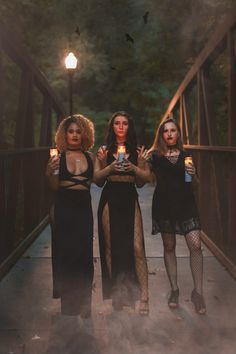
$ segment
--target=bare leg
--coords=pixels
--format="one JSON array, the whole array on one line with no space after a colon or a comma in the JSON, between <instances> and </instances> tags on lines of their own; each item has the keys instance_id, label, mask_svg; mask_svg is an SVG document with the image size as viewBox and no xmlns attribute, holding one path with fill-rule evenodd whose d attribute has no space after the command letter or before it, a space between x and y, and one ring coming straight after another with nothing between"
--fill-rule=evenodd
<instances>
[{"instance_id":1,"label":"bare leg","mask_svg":"<svg viewBox=\"0 0 236 354\"><path fill-rule=\"evenodd\" d=\"M106 261L109 274L109 275L111 279L111 272L112 268L111 261L111 242L110 229L109 210L108 204L107 203L104 207L102 217L102 221L104 234L105 244L105 249Z\"/></svg>"}]
</instances>

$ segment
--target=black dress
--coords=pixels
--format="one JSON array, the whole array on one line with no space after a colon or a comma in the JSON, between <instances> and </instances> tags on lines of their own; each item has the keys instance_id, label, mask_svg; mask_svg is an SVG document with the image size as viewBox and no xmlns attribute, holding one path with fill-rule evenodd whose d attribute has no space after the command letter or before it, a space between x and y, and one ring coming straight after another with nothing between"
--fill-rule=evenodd
<instances>
[{"instance_id":1,"label":"black dress","mask_svg":"<svg viewBox=\"0 0 236 354\"><path fill-rule=\"evenodd\" d=\"M138 196L134 182L111 181L107 181L101 195L98 211L98 218L99 240L102 274L103 299L107 299L112 298L113 304L117 301L123 305L133 306L135 301L140 297L140 286L137 279L137 275L135 265L134 242L134 229L135 217L141 218L140 205L139 207ZM108 152L107 163L110 164L115 159L111 151ZM106 220L103 219L103 212L106 205L108 205L109 214ZM134 154L130 154L129 159L132 163L137 164L137 156ZM104 223L109 225L110 232L108 236L104 234ZM106 236L109 237L110 249L110 255L106 247ZM119 172L112 175L133 175L130 173ZM111 268L111 273L110 275L107 262L110 262ZM141 247L145 248L142 234ZM136 208L138 208L138 213L135 213Z\"/></svg>"},{"instance_id":2,"label":"black dress","mask_svg":"<svg viewBox=\"0 0 236 354\"><path fill-rule=\"evenodd\" d=\"M175 163L170 161L167 157L162 155L160 157L155 151L153 154L151 160L152 169L156 176L156 186L153 197L152 206L152 234L162 233L181 234L185 235L191 231L200 229L200 224L199 217L191 182L185 182L185 173L184 158L189 155L185 151L181 151Z\"/></svg>"},{"instance_id":3,"label":"black dress","mask_svg":"<svg viewBox=\"0 0 236 354\"><path fill-rule=\"evenodd\" d=\"M56 194L55 200L54 219L52 243L53 288L53 298L61 298L61 313L67 315L76 315L80 314L85 317L89 316L91 312L91 303L92 285L94 269L93 264L93 217L91 203L91 198L88 181L92 179L93 175L93 164L89 154L85 152L84 154L87 160L88 166L87 170L83 173L75 176L67 170L65 153L62 153L60 160L60 169L59 176L60 180L71 181L74 185L81 184L85 186L88 190L71 189L67 187L60 187Z\"/></svg>"}]
</instances>

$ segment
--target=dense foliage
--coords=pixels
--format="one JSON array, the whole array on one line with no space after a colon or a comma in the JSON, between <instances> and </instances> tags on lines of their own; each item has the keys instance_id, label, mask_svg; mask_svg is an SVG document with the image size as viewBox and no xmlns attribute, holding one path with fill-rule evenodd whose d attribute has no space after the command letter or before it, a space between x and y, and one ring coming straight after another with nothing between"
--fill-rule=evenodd
<instances>
[{"instance_id":1,"label":"dense foliage","mask_svg":"<svg viewBox=\"0 0 236 354\"><path fill-rule=\"evenodd\" d=\"M97 142L101 144L104 133L104 126L111 113L121 109L126 110L134 116L141 141L149 144L153 137L153 131L157 122L165 111L169 101L196 57L206 42L210 34L223 19L235 2L234 0L118 0L20 0L1 0L0 7L0 20L11 25L12 29L16 31L28 48L36 63L46 75L48 79L64 103L68 106L67 78L63 60L67 52L71 50L79 57L80 67L74 78L74 101L75 111L82 113L92 118L96 123Z\"/></svg>"}]
</instances>

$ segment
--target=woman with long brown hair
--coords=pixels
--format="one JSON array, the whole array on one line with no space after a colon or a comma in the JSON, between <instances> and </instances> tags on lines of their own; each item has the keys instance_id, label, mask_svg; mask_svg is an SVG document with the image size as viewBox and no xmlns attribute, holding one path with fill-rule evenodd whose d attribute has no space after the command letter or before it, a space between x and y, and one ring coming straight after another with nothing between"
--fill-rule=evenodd
<instances>
[{"instance_id":1,"label":"woman with long brown hair","mask_svg":"<svg viewBox=\"0 0 236 354\"><path fill-rule=\"evenodd\" d=\"M103 189L99 205L98 214L99 237L102 274L103 296L104 299L112 298L112 303L115 310L120 310L125 306L134 306L137 299L140 299L139 311L140 315L149 315L148 288L148 275L144 243L142 220L141 212L138 200L138 196L135 185L141 187L146 173L145 167L147 164L145 160L140 161L133 121L129 114L122 111L113 114L108 124L108 130L106 140L106 145L100 148L97 157L94 178L96 183L101 186L105 185Z\"/></svg>"}]
</instances>

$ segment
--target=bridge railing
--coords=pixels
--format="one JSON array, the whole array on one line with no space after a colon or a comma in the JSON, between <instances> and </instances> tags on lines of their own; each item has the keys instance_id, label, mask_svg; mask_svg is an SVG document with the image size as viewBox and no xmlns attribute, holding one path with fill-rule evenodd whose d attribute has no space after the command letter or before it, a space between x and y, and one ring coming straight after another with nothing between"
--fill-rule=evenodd
<instances>
[{"instance_id":1,"label":"bridge railing","mask_svg":"<svg viewBox=\"0 0 236 354\"><path fill-rule=\"evenodd\" d=\"M200 180L197 194L203 231L202 236L204 241L236 278L236 238L235 234L236 226L236 107L236 8L212 36L185 77L171 101L162 119L166 119L172 113L180 122L185 148L192 151Z\"/></svg>"},{"instance_id":2,"label":"bridge railing","mask_svg":"<svg viewBox=\"0 0 236 354\"><path fill-rule=\"evenodd\" d=\"M0 277L4 274L31 242L46 223L51 194L47 186L45 178L45 167L49 156L48 152L53 143L53 138L55 127L64 115L64 109L42 73L35 65L26 49L11 31L4 25L0 23Z\"/></svg>"}]
</instances>

